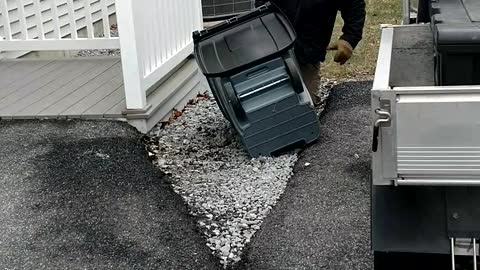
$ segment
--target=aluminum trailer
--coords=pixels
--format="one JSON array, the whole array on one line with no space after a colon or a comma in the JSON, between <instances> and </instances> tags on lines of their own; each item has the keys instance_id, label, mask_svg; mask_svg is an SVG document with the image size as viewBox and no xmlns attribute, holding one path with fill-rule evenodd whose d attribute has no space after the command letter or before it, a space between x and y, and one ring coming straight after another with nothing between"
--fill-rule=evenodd
<instances>
[{"instance_id":1,"label":"aluminum trailer","mask_svg":"<svg viewBox=\"0 0 480 270\"><path fill-rule=\"evenodd\" d=\"M372 125L374 129L372 150L372 247L375 257L375 269L477 269L478 243L480 236L480 85L437 86L435 76L435 47L432 27L429 23L409 25L411 12L409 7L403 26L382 26L381 42L372 94ZM420 267L418 261L411 258L422 258ZM418 18L426 18L419 14Z\"/></svg>"}]
</instances>

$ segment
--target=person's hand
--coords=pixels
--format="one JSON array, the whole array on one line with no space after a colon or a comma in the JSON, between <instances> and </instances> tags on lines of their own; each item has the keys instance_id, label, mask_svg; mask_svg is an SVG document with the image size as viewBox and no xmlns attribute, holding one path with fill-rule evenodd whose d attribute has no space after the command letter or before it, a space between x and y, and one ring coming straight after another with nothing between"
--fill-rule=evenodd
<instances>
[{"instance_id":1,"label":"person's hand","mask_svg":"<svg viewBox=\"0 0 480 270\"><path fill-rule=\"evenodd\" d=\"M342 65L344 64L352 57L353 53L353 47L346 41L342 39L339 39L335 44L331 45L326 49L329 50L335 50L337 51L335 57L334 56L334 61Z\"/></svg>"}]
</instances>

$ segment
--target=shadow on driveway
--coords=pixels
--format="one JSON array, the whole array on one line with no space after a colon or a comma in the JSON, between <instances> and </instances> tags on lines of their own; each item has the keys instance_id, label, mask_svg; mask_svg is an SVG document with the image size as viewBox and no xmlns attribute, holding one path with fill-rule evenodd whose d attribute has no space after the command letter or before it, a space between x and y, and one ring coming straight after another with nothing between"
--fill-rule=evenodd
<instances>
[{"instance_id":1,"label":"shadow on driveway","mask_svg":"<svg viewBox=\"0 0 480 270\"><path fill-rule=\"evenodd\" d=\"M146 152L138 134L125 123L77 121L54 122L38 121L1 121L0 126L0 226L3 231L0 235L0 266L9 269L217 269L218 265L206 246L203 239L196 230L195 221L188 215L188 211L181 198L172 191L165 178L146 158Z\"/></svg>"}]
</instances>

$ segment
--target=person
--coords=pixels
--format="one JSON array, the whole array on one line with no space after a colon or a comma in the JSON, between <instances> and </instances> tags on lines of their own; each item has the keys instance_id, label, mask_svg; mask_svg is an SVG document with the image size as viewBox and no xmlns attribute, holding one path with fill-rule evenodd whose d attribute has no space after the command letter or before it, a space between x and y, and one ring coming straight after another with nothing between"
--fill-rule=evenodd
<instances>
[{"instance_id":1,"label":"person","mask_svg":"<svg viewBox=\"0 0 480 270\"><path fill-rule=\"evenodd\" d=\"M320 63L324 61L327 50L336 50L334 61L342 65L346 63L352 56L355 48L362 38L366 14L364 0L269 0L275 5L279 7L292 23L297 34L297 40L295 48L295 54L300 65L300 69L307 88L316 106L322 101L318 95L318 90L320 82ZM339 10L344 21L344 25L342 30L343 34L336 42L329 46L331 39L337 15ZM268 0L256 0L255 4L257 7L265 4Z\"/></svg>"}]
</instances>

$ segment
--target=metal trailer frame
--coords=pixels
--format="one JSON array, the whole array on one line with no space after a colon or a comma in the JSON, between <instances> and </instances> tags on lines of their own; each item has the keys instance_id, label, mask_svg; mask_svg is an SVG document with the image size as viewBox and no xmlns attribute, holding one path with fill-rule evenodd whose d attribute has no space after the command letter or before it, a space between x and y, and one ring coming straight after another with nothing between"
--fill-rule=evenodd
<instances>
[{"instance_id":1,"label":"metal trailer frame","mask_svg":"<svg viewBox=\"0 0 480 270\"><path fill-rule=\"evenodd\" d=\"M480 237L480 191L480 86L434 86L433 59L433 38L428 24L420 25L383 26L381 42L372 93L372 125L374 129L372 164L372 248L374 252L433 254L451 254L452 269L455 269L456 254L473 256L475 270L479 246L477 241Z\"/></svg>"}]
</instances>

